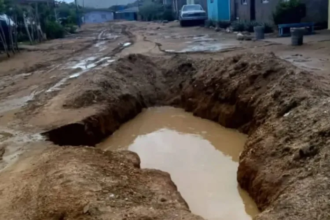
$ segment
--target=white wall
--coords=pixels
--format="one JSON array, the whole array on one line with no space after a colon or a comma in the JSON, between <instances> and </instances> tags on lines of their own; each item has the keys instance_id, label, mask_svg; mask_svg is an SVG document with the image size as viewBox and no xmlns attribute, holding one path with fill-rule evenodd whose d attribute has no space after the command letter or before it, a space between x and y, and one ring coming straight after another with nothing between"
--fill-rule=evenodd
<instances>
[{"instance_id":1,"label":"white wall","mask_svg":"<svg viewBox=\"0 0 330 220\"><path fill-rule=\"evenodd\" d=\"M96 8L108 8L114 5L124 5L135 2L135 0L77 0L78 4L82 6Z\"/></svg>"}]
</instances>

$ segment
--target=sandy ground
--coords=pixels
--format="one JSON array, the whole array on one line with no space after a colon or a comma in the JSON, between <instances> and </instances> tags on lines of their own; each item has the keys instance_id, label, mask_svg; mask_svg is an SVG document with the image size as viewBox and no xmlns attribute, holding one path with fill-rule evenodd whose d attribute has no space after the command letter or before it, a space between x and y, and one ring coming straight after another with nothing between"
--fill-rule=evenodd
<instances>
[{"instance_id":1,"label":"sandy ground","mask_svg":"<svg viewBox=\"0 0 330 220\"><path fill-rule=\"evenodd\" d=\"M41 133L67 124L79 122L90 116L95 114L106 107L102 100L112 97L116 97L117 93L100 94L100 90L95 90L94 85L96 81L103 88L115 87L113 91L121 91L132 92L128 87L106 83L105 77L113 75L117 80L135 85L134 76L130 76L128 81L116 73L136 68L142 73L150 74L148 68L134 64L112 68L118 61L128 55L137 53L151 57L157 65L159 61L164 65L162 58L172 58L177 55L179 59L210 59L216 62L224 58L246 53L263 54L272 53L286 63L290 63L294 65L300 70L315 74L326 86L329 82L328 78L330 53L330 44L326 41L312 41L300 47L294 47L274 41L237 41L234 34L219 32L201 27L190 27L182 28L175 22L165 24L159 23L133 22L108 23L110 24L84 26L78 33L65 39L50 41L34 46L27 46L24 51L8 59L1 59L0 64L0 154L1 179L14 179L17 183L25 179L18 174L37 169L34 165L48 163L47 158L37 162L38 156L48 149L54 149L54 144L47 142ZM163 96L157 89L161 88L165 91L167 87L155 74L153 83L158 85L154 93ZM188 210L183 201L179 201L177 206L187 215ZM42 215L35 213L25 218L43 219ZM61 152L49 150L45 155L55 154L61 157ZM8 184L4 183L0 188L0 192L7 189ZM150 63L150 71L157 72L157 68ZM265 208L267 202L258 201L261 208ZM60 216L55 219L79 219L72 216L66 218ZM251 186L246 183L242 182L246 189L251 190ZM55 171L48 170L40 172L44 175ZM137 84L136 91L144 91ZM184 72L191 67L183 65ZM30 181L36 181L36 177L32 176ZM165 66L159 67L159 71L163 70ZM83 93L80 99L74 99ZM258 60L258 55L252 59ZM84 91L94 91L85 94ZM168 219L174 219L169 214ZM96 155L102 154L96 151ZM15 189L11 189L14 195ZM149 83L149 79L144 79Z\"/></svg>"}]
</instances>

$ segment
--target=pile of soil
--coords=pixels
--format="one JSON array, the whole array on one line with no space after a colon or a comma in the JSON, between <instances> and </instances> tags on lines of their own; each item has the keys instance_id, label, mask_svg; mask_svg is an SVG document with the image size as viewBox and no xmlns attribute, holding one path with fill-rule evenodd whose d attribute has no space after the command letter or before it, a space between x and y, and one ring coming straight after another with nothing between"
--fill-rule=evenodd
<instances>
[{"instance_id":1,"label":"pile of soil","mask_svg":"<svg viewBox=\"0 0 330 220\"><path fill-rule=\"evenodd\" d=\"M329 100L330 92L329 79L302 71L270 54L244 54L219 60L205 59L194 60L180 55L167 59L153 58L140 55L131 55L120 60L112 67L91 80L85 80L86 87L79 86L80 91L68 94L66 108L78 108L93 105L102 106L97 113L75 123L66 124L45 133L48 139L59 145L86 145L93 146L112 133L122 124L134 117L145 107L160 105L170 105L183 108L199 116L219 123L227 127L236 128L248 134L248 139L240 158L238 174L238 181L242 187L248 191L262 212L255 218L261 220L286 219L291 220L330 219L328 208L330 204L329 179L330 165L327 161L330 153L327 147L330 135L329 110L330 104ZM93 98L96 90L100 98ZM87 158L82 164L93 158Z\"/></svg>"},{"instance_id":2,"label":"pile of soil","mask_svg":"<svg viewBox=\"0 0 330 220\"><path fill-rule=\"evenodd\" d=\"M41 220L94 220L153 219L184 219L201 220L201 218L190 213L187 205L171 180L168 174L160 171L147 169L141 170L139 158L136 154L128 151L120 152L104 152L98 149L86 148L64 148L52 147L42 153L40 157L34 159L34 164L24 168L19 174L11 175L10 181L0 182L0 189L7 189L1 191L0 206L0 219L17 219L26 220L30 219ZM1 173L0 178L6 177L6 173Z\"/></svg>"}]
</instances>

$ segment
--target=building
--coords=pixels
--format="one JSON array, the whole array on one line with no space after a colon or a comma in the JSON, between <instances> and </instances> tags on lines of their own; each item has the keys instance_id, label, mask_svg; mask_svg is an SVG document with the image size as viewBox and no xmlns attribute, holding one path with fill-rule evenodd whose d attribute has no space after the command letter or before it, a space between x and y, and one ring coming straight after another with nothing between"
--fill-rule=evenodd
<instances>
[{"instance_id":1,"label":"building","mask_svg":"<svg viewBox=\"0 0 330 220\"><path fill-rule=\"evenodd\" d=\"M232 20L231 5L231 0L207 0L208 15L208 19L214 21L228 21Z\"/></svg>"},{"instance_id":2,"label":"building","mask_svg":"<svg viewBox=\"0 0 330 220\"><path fill-rule=\"evenodd\" d=\"M280 1L288 1L286 0L231 0L231 17L233 21L237 19L242 20L255 20L259 22L266 22L271 23L273 22L272 17L273 12ZM315 23L322 22L326 22L328 19L328 0L301 0L301 2L306 4L307 12L306 16L302 21L315 22Z\"/></svg>"},{"instance_id":3,"label":"building","mask_svg":"<svg viewBox=\"0 0 330 220\"><path fill-rule=\"evenodd\" d=\"M106 9L109 8L114 5L126 5L132 3L133 3L137 0L77 0L77 2L80 6L88 8L102 9Z\"/></svg>"},{"instance_id":4,"label":"building","mask_svg":"<svg viewBox=\"0 0 330 220\"><path fill-rule=\"evenodd\" d=\"M135 6L137 7L133 7L118 11L116 11L115 15L115 19L126 20L134 21L132 20L138 20L139 7Z\"/></svg>"},{"instance_id":5,"label":"building","mask_svg":"<svg viewBox=\"0 0 330 220\"><path fill-rule=\"evenodd\" d=\"M114 17L113 12L108 11L104 10L91 10L93 11L86 12L83 16L83 21L85 24L98 23L102 23L110 21L114 19Z\"/></svg>"}]
</instances>

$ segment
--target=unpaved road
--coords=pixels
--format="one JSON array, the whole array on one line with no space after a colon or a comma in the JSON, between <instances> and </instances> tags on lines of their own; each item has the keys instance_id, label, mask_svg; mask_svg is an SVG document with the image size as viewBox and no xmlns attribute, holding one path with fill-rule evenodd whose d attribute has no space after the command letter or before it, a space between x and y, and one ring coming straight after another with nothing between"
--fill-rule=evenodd
<instances>
[{"instance_id":1,"label":"unpaved road","mask_svg":"<svg viewBox=\"0 0 330 220\"><path fill-rule=\"evenodd\" d=\"M60 147L56 145L93 146L111 134L123 123L135 116L146 106L169 105L181 107L197 115L217 122L228 127L237 128L250 135L241 156L237 181L248 191L262 212L256 219L270 220L277 219L329 219L329 203L330 199L328 182L330 167L328 161L328 112L330 91L328 43L324 42L309 44L299 48L265 42L237 42L231 34L219 33L200 27L180 28L177 23L161 24L157 23L119 22L100 25L85 26L78 34L66 39L51 41L29 48L11 59L0 61L0 155L2 159L0 163L0 219L201 219L190 213L188 207L167 174L158 171L139 169L139 159L135 154L126 152L104 152L99 149L83 147ZM52 142L45 140L44 131Z\"/></svg>"}]
</instances>

